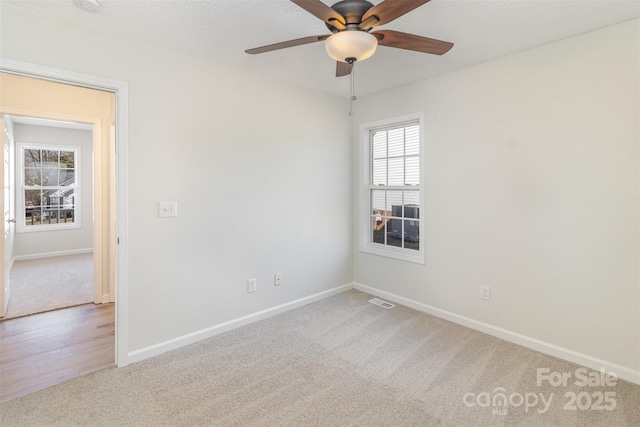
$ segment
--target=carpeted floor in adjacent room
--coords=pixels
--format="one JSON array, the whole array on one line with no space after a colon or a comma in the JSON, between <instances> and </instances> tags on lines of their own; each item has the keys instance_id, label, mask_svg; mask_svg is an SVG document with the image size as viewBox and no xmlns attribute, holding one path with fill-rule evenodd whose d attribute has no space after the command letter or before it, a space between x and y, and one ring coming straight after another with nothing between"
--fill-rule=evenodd
<instances>
[{"instance_id":1,"label":"carpeted floor in adjacent room","mask_svg":"<svg viewBox=\"0 0 640 427\"><path fill-rule=\"evenodd\" d=\"M552 386L547 382L537 385L537 368L548 368L550 372L575 373L579 366L501 340L432 316L401 306L388 310L367 302L372 296L353 290L127 367L102 370L4 403L0 407L0 423L4 426L72 426L77 425L142 426L177 425L247 426L640 426L640 386L619 380L613 385L577 387L572 380L565 386ZM570 401L573 394L580 399L574 410ZM606 392L609 399L597 402Z\"/></svg>"},{"instance_id":2,"label":"carpeted floor in adjacent room","mask_svg":"<svg viewBox=\"0 0 640 427\"><path fill-rule=\"evenodd\" d=\"M10 275L11 295L5 319L9 319L66 307L89 303L93 301L93 253L82 254L17 261L13 265Z\"/></svg>"}]
</instances>

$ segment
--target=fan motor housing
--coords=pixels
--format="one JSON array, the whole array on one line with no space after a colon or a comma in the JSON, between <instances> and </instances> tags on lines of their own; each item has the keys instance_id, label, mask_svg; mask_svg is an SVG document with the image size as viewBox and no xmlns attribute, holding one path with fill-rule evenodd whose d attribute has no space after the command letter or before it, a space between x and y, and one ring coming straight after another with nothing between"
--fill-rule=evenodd
<instances>
[{"instance_id":1,"label":"fan motor housing","mask_svg":"<svg viewBox=\"0 0 640 427\"><path fill-rule=\"evenodd\" d=\"M374 6L373 4L366 0L343 0L331 6L331 8L340 14L345 18L347 26L352 25L359 25L362 21L362 17L368 10ZM332 32L336 32L338 30L329 24L327 26Z\"/></svg>"}]
</instances>

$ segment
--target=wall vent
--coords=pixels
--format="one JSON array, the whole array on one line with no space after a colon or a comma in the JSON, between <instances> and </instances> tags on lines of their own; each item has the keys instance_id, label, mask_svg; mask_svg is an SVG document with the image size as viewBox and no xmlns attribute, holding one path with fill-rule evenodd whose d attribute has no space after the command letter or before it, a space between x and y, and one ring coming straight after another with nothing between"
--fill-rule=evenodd
<instances>
[{"instance_id":1,"label":"wall vent","mask_svg":"<svg viewBox=\"0 0 640 427\"><path fill-rule=\"evenodd\" d=\"M382 307L386 309L390 309L394 307L395 307L395 305L385 301L381 300L377 298L372 298L374 299L369 300L370 303L375 304Z\"/></svg>"}]
</instances>

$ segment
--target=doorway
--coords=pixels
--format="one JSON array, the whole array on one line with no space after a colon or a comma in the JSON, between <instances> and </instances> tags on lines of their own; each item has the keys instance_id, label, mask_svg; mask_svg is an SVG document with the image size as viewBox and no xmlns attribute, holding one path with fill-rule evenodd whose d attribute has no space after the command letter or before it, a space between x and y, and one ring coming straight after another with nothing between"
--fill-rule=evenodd
<instances>
[{"instance_id":1,"label":"doorway","mask_svg":"<svg viewBox=\"0 0 640 427\"><path fill-rule=\"evenodd\" d=\"M24 198L31 199L15 179L10 189L9 209L5 206L5 217L10 215L8 239L14 245L4 250L5 263L10 263L25 250L16 244L38 237L40 247L50 244L61 227L71 226L76 228L67 232L88 231L93 234L93 257L94 283L103 285L95 289L93 301L97 303L115 302L114 282L115 276L110 258L115 244L115 234L112 228L114 210L110 200L115 187L112 181L114 177L111 150L111 143L114 139L110 134L114 121L115 102L113 93L42 80L29 77L4 74L0 75L2 86L2 102L0 106L0 115L43 120L88 124L93 130L90 145L93 151L92 174L91 182L93 206L91 215L86 215L85 226L81 228L81 216L74 217L75 224L49 224L45 215L49 209L35 208L27 220L27 213L21 211L26 207ZM14 159L22 160L25 147L42 156L51 153L59 155L62 150L53 150L54 146L33 145L20 145L23 141L9 140L9 151ZM46 169L33 171L32 175L41 180L46 175L55 175L65 171L52 167L57 162L49 162L45 160ZM5 273L5 289L2 307L7 308L11 299L11 289L10 274ZM35 227L49 229L59 227L54 233L32 232ZM35 252L56 253L50 249L35 249ZM33 192L49 187L31 186ZM22 162L18 160L13 168L22 168ZM38 224L29 225L35 216ZM21 124L17 123L13 126L15 132ZM81 152L81 147L77 147L77 154ZM33 203L43 204L41 200ZM62 215L58 209L58 218ZM41 139L35 142L47 141ZM42 238L47 233L47 239ZM40 191L43 198L44 192Z\"/></svg>"},{"instance_id":2,"label":"doorway","mask_svg":"<svg viewBox=\"0 0 640 427\"><path fill-rule=\"evenodd\" d=\"M100 303L115 302L115 359L118 366L128 365L127 336L127 275L128 267L126 251L127 209L126 179L127 161L127 118L128 86L124 82L0 58L1 112L9 115L89 124L93 126L94 156L101 155L103 160L95 163L93 186L95 204L93 219L94 243L93 247L94 277L103 286L95 286L94 301ZM94 104L80 111L68 109L70 105L78 106L80 93L94 97L109 96L111 100L107 109L98 107ZM3 260L11 259L11 246L5 244L15 232L15 223L11 222L14 217L10 212L5 221L5 238L1 245ZM0 309L4 305L3 296L11 299L7 268L0 269L0 278L5 286L0 291ZM42 88L53 84L63 86L68 91L65 96ZM15 80L24 80L23 93L17 92ZM25 101L41 101L37 107L25 105Z\"/></svg>"},{"instance_id":3,"label":"doorway","mask_svg":"<svg viewBox=\"0 0 640 427\"><path fill-rule=\"evenodd\" d=\"M16 229L9 244L8 256L10 293L7 297L4 320L90 303L102 304L102 283L93 275L93 162L101 162L100 156L94 156L93 143L93 126L89 124L48 120L28 117L6 115L5 120L5 134L12 156L9 160L10 169L8 210Z\"/></svg>"}]
</instances>

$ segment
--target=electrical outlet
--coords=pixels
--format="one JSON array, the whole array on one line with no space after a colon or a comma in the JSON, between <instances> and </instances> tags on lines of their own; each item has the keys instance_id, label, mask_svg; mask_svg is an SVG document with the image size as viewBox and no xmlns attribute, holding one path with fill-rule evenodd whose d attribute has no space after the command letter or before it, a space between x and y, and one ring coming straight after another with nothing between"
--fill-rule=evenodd
<instances>
[{"instance_id":1,"label":"electrical outlet","mask_svg":"<svg viewBox=\"0 0 640 427\"><path fill-rule=\"evenodd\" d=\"M247 282L247 293L251 293L256 292L257 285L257 281L254 277L254 279L249 279Z\"/></svg>"},{"instance_id":2,"label":"electrical outlet","mask_svg":"<svg viewBox=\"0 0 640 427\"><path fill-rule=\"evenodd\" d=\"M490 301L491 297L491 289L489 286L483 285L481 287L481 291L480 298L484 300Z\"/></svg>"},{"instance_id":3,"label":"electrical outlet","mask_svg":"<svg viewBox=\"0 0 640 427\"><path fill-rule=\"evenodd\" d=\"M274 285L277 286L281 285L282 283L282 274L280 273L275 273L274 280Z\"/></svg>"}]
</instances>

